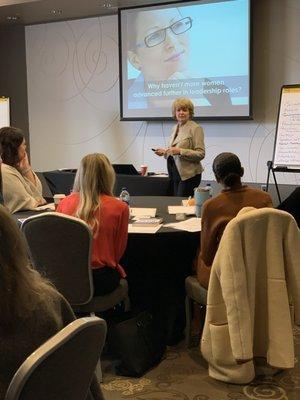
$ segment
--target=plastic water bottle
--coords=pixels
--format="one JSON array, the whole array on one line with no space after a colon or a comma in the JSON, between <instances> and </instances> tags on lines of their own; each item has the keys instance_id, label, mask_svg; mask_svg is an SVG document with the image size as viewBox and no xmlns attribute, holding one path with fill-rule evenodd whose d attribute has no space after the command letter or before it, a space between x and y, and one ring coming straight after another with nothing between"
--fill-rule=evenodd
<instances>
[{"instance_id":1,"label":"plastic water bottle","mask_svg":"<svg viewBox=\"0 0 300 400\"><path fill-rule=\"evenodd\" d=\"M205 189L209 190L209 197L211 198L213 195L213 190L210 183L207 183L205 187Z\"/></svg>"},{"instance_id":2,"label":"plastic water bottle","mask_svg":"<svg viewBox=\"0 0 300 400\"><path fill-rule=\"evenodd\" d=\"M129 207L130 201L130 195L127 189L127 188L124 187L124 189L123 187L119 196L119 199L124 202L128 204Z\"/></svg>"}]
</instances>

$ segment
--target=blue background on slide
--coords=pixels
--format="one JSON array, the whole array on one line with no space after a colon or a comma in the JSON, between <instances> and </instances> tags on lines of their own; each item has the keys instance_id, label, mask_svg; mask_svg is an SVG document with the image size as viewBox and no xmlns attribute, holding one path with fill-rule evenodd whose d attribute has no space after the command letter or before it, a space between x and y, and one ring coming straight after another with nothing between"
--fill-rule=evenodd
<instances>
[{"instance_id":1,"label":"blue background on slide","mask_svg":"<svg viewBox=\"0 0 300 400\"><path fill-rule=\"evenodd\" d=\"M235 0L227 2L181 6L180 11L183 16L191 16L193 20L193 25L190 31L190 63L189 70L195 73L195 77L213 77L224 76L249 75L249 15L248 0ZM128 79L136 78L139 73L128 61Z\"/></svg>"}]
</instances>

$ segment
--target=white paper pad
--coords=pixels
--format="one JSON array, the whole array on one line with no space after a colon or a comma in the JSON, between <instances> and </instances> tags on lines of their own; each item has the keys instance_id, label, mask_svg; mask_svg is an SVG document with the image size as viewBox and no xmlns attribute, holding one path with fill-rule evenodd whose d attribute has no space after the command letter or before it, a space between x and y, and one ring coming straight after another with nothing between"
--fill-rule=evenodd
<instances>
[{"instance_id":1,"label":"white paper pad","mask_svg":"<svg viewBox=\"0 0 300 400\"><path fill-rule=\"evenodd\" d=\"M142 227L134 226L131 224L129 224L128 227L128 233L139 233L154 234L159 230L162 225L161 223L160 225L153 227Z\"/></svg>"},{"instance_id":2,"label":"white paper pad","mask_svg":"<svg viewBox=\"0 0 300 400\"><path fill-rule=\"evenodd\" d=\"M169 175L165 173L158 173L150 176L153 177L166 177Z\"/></svg>"},{"instance_id":3,"label":"white paper pad","mask_svg":"<svg viewBox=\"0 0 300 400\"><path fill-rule=\"evenodd\" d=\"M171 214L182 214L191 215L195 214L195 206L168 206L168 213Z\"/></svg>"},{"instance_id":4,"label":"white paper pad","mask_svg":"<svg viewBox=\"0 0 300 400\"><path fill-rule=\"evenodd\" d=\"M155 217L156 213L156 208L139 208L131 207L130 210L130 216L133 217L137 217L135 216L142 217Z\"/></svg>"},{"instance_id":5,"label":"white paper pad","mask_svg":"<svg viewBox=\"0 0 300 400\"><path fill-rule=\"evenodd\" d=\"M165 224L164 227L170 227L176 229L182 230L190 232L196 232L201 231L201 218L199 218L193 217L195 218L190 218L186 220L180 222L172 223Z\"/></svg>"},{"instance_id":6,"label":"white paper pad","mask_svg":"<svg viewBox=\"0 0 300 400\"><path fill-rule=\"evenodd\" d=\"M50 204L46 204L41 206L36 207L34 210L38 211L49 210L54 211L55 209L55 204L53 203L48 203Z\"/></svg>"}]
</instances>

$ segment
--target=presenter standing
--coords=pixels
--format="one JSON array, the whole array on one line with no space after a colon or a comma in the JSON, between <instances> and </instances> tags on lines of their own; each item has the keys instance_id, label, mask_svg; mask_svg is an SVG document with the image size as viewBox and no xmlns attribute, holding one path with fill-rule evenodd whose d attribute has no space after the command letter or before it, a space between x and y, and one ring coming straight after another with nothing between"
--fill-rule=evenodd
<instances>
[{"instance_id":1,"label":"presenter standing","mask_svg":"<svg viewBox=\"0 0 300 400\"><path fill-rule=\"evenodd\" d=\"M173 189L173 195L183 197L193 195L193 189L199 185L201 181L201 175L203 168L200 161L205 157L204 135L202 127L193 121L194 111L194 106L190 99L184 98L177 98L172 105L172 114L177 123L172 130L169 147L165 149L161 148L155 149L155 154L159 156L164 156L167 160L167 165L169 176Z\"/></svg>"}]
</instances>

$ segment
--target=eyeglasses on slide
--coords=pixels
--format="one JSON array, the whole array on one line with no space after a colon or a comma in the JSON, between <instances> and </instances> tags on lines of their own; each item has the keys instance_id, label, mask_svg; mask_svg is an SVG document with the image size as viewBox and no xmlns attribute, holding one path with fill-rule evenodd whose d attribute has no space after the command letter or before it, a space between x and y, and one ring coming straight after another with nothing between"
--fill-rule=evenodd
<instances>
[{"instance_id":1,"label":"eyeglasses on slide","mask_svg":"<svg viewBox=\"0 0 300 400\"><path fill-rule=\"evenodd\" d=\"M162 43L166 40L166 32L169 28L171 30L173 34L178 35L182 34L191 29L192 25L192 20L189 16L179 20L175 22L166 28L160 29L148 35L144 38L145 45L148 47L153 47L158 45Z\"/></svg>"}]
</instances>

